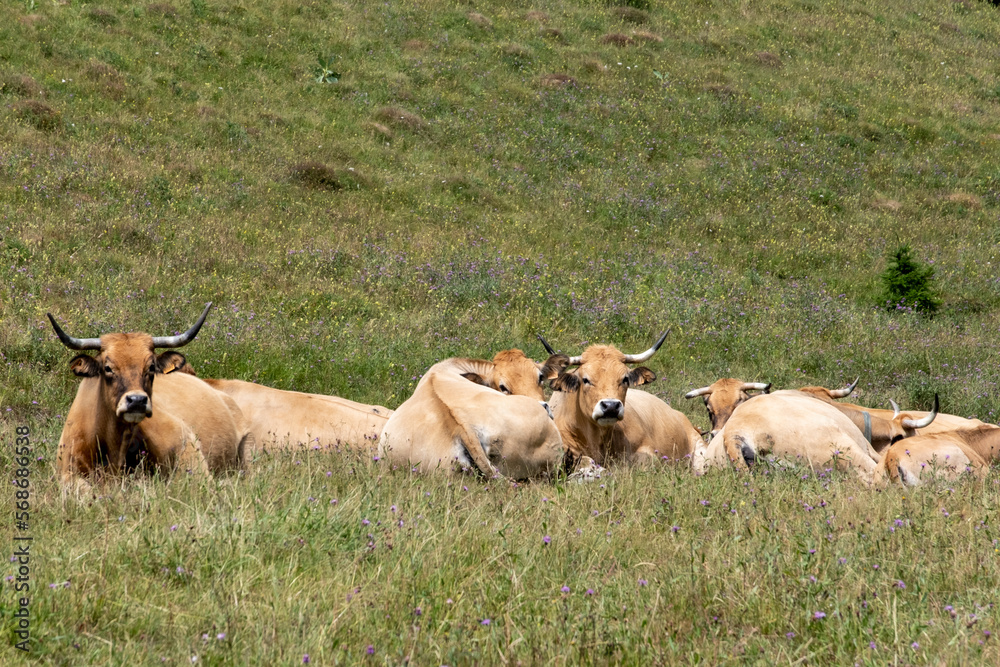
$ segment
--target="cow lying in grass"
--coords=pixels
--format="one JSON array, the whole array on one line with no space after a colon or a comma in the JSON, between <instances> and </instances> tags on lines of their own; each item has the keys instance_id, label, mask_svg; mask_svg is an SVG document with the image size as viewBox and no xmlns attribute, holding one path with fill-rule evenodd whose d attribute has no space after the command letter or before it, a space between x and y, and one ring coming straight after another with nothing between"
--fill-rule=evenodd
<instances>
[{"instance_id":1,"label":"cow lying in grass","mask_svg":"<svg viewBox=\"0 0 1000 667\"><path fill-rule=\"evenodd\" d=\"M60 483L65 487L88 488L86 477L100 468L107 467L116 472L136 468L145 452L146 461L156 469L168 473L177 470L218 472L242 468L246 448L252 445L253 437L241 411L232 400L190 374L170 372L186 363L183 355L172 350L156 355L155 349L180 347L192 342L211 308L209 303L198 320L187 332L178 336L151 336L145 333L105 334L99 338L79 339L65 334L50 313L49 318L60 341L71 350L94 350L96 355L79 354L70 363L70 369L82 380L60 436L56 465Z\"/></svg>"},{"instance_id":2,"label":"cow lying in grass","mask_svg":"<svg viewBox=\"0 0 1000 667\"><path fill-rule=\"evenodd\" d=\"M567 452L567 467L571 467L580 458L589 457L602 466L618 461L634 463L686 459L701 442L701 433L692 426L687 417L658 398L635 388L655 380L656 376L650 369L643 367L631 369L627 365L641 363L652 357L667 337L665 332L651 349L637 355L624 354L612 345L596 345L588 347L581 356L569 358L569 366L577 366L575 370L562 372L551 384L556 391L551 399L555 420Z\"/></svg>"},{"instance_id":3,"label":"cow lying in grass","mask_svg":"<svg viewBox=\"0 0 1000 667\"><path fill-rule=\"evenodd\" d=\"M421 379L412 395L391 415L382 432L378 446L379 456L399 465L407 465L418 471L449 470L471 470L489 478L500 476L522 479L546 475L558 469L563 457L563 446L544 399L543 382L558 375L568 359L563 355L553 355L543 364L536 364L517 349L499 353L492 361L461 358L447 359L432 366Z\"/></svg>"},{"instance_id":4,"label":"cow lying in grass","mask_svg":"<svg viewBox=\"0 0 1000 667\"><path fill-rule=\"evenodd\" d=\"M966 429L940 433L922 434L894 444L885 452L879 467L879 477L881 481L899 483L909 486L918 486L930 478L953 480L965 473L981 479L987 474L989 467L1000 458L1000 426L985 424L974 429Z\"/></svg>"}]
</instances>

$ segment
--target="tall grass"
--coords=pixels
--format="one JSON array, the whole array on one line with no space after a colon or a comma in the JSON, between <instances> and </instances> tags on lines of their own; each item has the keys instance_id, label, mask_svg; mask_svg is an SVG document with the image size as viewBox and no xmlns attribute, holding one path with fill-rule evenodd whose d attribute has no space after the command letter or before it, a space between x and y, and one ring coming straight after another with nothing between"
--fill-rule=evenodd
<instances>
[{"instance_id":1,"label":"tall grass","mask_svg":"<svg viewBox=\"0 0 1000 667\"><path fill-rule=\"evenodd\" d=\"M1000 19L989 3L679 2L538 2L528 5L227 0L109 1L100 4L21 2L0 6L0 434L30 424L39 457L35 530L43 584L67 582L36 598L37 657L56 663L90 660L188 662L341 662L771 662L996 662L991 639L995 582L989 510L997 503L994 483L872 495L847 480L788 477L689 479L681 470L619 471L601 488L539 484L517 489L420 477L327 453L258 462L241 480L110 480L92 505L61 505L52 477L56 442L77 384L43 314L50 311L76 336L129 329L165 334L186 329L208 299L218 306L186 354L202 376L239 378L395 407L409 395L422 372L438 359L521 347L540 358L536 332L567 353L603 341L638 352L668 325L674 331L650 365L661 379L651 389L705 427L701 406L680 397L725 375L772 382L778 387L845 384L860 375L864 405L925 407L938 392L944 411L997 422L997 239L1000 84L995 65ZM943 305L934 320L879 308L886 251L904 243L933 268Z\"/></svg>"}]
</instances>

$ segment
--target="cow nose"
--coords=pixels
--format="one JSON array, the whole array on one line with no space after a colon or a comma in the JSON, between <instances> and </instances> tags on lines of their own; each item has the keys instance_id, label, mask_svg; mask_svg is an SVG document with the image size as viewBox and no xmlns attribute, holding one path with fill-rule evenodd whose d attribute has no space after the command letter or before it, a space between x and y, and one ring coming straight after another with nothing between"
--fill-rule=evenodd
<instances>
[{"instance_id":1,"label":"cow nose","mask_svg":"<svg viewBox=\"0 0 1000 667\"><path fill-rule=\"evenodd\" d=\"M134 394L126 396L126 412L145 412L147 405L147 396L140 394Z\"/></svg>"},{"instance_id":2,"label":"cow nose","mask_svg":"<svg viewBox=\"0 0 1000 667\"><path fill-rule=\"evenodd\" d=\"M613 417L619 416L622 411L622 402L616 399L604 399L599 402L598 407L598 412L604 416Z\"/></svg>"}]
</instances>

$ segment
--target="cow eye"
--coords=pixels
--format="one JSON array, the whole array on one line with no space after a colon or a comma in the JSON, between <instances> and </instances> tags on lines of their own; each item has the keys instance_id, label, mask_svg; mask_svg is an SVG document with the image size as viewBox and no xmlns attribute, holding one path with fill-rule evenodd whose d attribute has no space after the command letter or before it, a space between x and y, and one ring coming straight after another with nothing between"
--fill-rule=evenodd
<instances>
[{"instance_id":1,"label":"cow eye","mask_svg":"<svg viewBox=\"0 0 1000 667\"><path fill-rule=\"evenodd\" d=\"M109 365L105 365L103 370L106 374L110 375L113 373L112 369Z\"/></svg>"},{"instance_id":2,"label":"cow eye","mask_svg":"<svg viewBox=\"0 0 1000 667\"><path fill-rule=\"evenodd\" d=\"M541 385L544 383L544 379L545 379L544 375L540 374L539 373L538 380L538 384Z\"/></svg>"},{"instance_id":3,"label":"cow eye","mask_svg":"<svg viewBox=\"0 0 1000 667\"><path fill-rule=\"evenodd\" d=\"M591 383L589 379L584 377L582 380L583 384L587 385L591 385Z\"/></svg>"},{"instance_id":4,"label":"cow eye","mask_svg":"<svg viewBox=\"0 0 1000 667\"><path fill-rule=\"evenodd\" d=\"M622 381L622 384L628 386L630 382L630 380L629 376L625 376Z\"/></svg>"},{"instance_id":5,"label":"cow eye","mask_svg":"<svg viewBox=\"0 0 1000 667\"><path fill-rule=\"evenodd\" d=\"M511 394L510 390L503 384L499 384L499 390L506 395L510 395Z\"/></svg>"}]
</instances>

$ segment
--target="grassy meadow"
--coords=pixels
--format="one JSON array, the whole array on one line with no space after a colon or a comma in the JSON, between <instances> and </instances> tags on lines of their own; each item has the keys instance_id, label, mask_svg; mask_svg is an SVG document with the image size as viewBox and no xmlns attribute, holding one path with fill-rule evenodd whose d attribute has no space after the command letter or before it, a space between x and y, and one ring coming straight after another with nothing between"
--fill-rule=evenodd
<instances>
[{"instance_id":1,"label":"grassy meadow","mask_svg":"<svg viewBox=\"0 0 1000 667\"><path fill-rule=\"evenodd\" d=\"M487 357L513 346L543 357L536 333L571 355L598 341L640 352L668 327L673 331L649 365L660 378L649 388L706 429L704 407L682 394L724 376L780 386L841 386L860 376L861 404L923 408L939 393L943 411L999 421L1000 257L1000 14L989 2L674 1L399 2L210 0L119 1L21 0L0 5L0 437L28 425L38 461L33 471L32 660L49 664L331 664L998 664L997 480L876 493L837 473L690 476L684 469L617 470L597 484L505 484L412 475L354 455L325 451L256 460L243 478L105 480L92 503L64 502L54 481L54 448L78 383L44 315L49 311L76 337L133 329L168 335L188 327L208 300L217 304L198 339L183 351L202 376L240 379L397 407L432 363L453 355ZM880 279L888 254L903 242L934 269L943 307L934 318L884 310ZM2 663L15 663L12 583L4 582ZM0 468L13 469L12 447L3 447Z\"/></svg>"}]
</instances>

